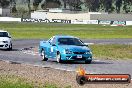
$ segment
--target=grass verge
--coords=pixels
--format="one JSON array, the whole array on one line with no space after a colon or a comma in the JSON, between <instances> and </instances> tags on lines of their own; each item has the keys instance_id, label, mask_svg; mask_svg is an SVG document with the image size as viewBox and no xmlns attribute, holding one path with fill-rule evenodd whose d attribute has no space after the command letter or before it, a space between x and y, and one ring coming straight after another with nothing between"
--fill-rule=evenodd
<instances>
[{"instance_id":1,"label":"grass verge","mask_svg":"<svg viewBox=\"0 0 132 88\"><path fill-rule=\"evenodd\" d=\"M46 39L51 37L52 36L60 34L65 35L70 35L75 36L81 38L87 38L85 39L92 38L98 38L96 39L102 38L106 39L107 38L132 38L132 26L118 27L105 26L99 25L82 25L76 24L78 25L68 24L60 24L52 23L48 24L44 23L9 23L5 22L7 23L0 23L0 29L2 29L6 30L10 32L14 39Z\"/></svg>"},{"instance_id":2,"label":"grass verge","mask_svg":"<svg viewBox=\"0 0 132 88\"><path fill-rule=\"evenodd\" d=\"M114 59L112 60L123 59L121 60L126 59L132 59L132 45L127 45L113 44L110 44L106 45L90 45L91 50L92 49L94 57L102 58L107 59Z\"/></svg>"},{"instance_id":3,"label":"grass verge","mask_svg":"<svg viewBox=\"0 0 132 88\"><path fill-rule=\"evenodd\" d=\"M105 39L120 38L132 38L132 26L118 27L105 26L99 25L82 25L76 24L78 25L64 24L60 24L52 23L48 24L44 23L9 23L5 22L7 23L0 23L0 29L2 29L6 30L10 32L14 39L47 39L51 37L52 36L59 34L68 35L72 35L81 38L89 39L91 38L95 38L99 39L101 38ZM125 59L129 58L132 59L132 46L130 45L92 45L91 47L93 51L93 53L95 57L106 58Z\"/></svg>"},{"instance_id":4,"label":"grass verge","mask_svg":"<svg viewBox=\"0 0 132 88\"><path fill-rule=\"evenodd\" d=\"M0 75L0 88L32 88L34 87L30 84L26 82L24 82L25 80L21 78L19 78L15 76L4 75Z\"/></svg>"},{"instance_id":5,"label":"grass verge","mask_svg":"<svg viewBox=\"0 0 132 88\"><path fill-rule=\"evenodd\" d=\"M52 84L48 84L48 83L44 85L40 84L42 85L35 85L34 83L30 83L26 81L28 80L18 77L17 77L13 75L0 75L0 88L58 88L56 85Z\"/></svg>"}]
</instances>

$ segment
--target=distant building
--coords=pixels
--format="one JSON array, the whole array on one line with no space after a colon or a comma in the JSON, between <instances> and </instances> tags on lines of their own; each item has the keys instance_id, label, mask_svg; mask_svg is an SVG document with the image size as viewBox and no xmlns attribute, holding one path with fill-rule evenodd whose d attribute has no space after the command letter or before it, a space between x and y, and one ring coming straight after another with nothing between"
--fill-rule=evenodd
<instances>
[{"instance_id":1,"label":"distant building","mask_svg":"<svg viewBox=\"0 0 132 88\"><path fill-rule=\"evenodd\" d=\"M11 8L0 8L0 16L5 17L10 17L11 16L10 9Z\"/></svg>"},{"instance_id":2,"label":"distant building","mask_svg":"<svg viewBox=\"0 0 132 88\"><path fill-rule=\"evenodd\" d=\"M38 19L50 19L48 20L57 19L74 20L89 20L90 18L90 17L89 13L72 13L72 11L70 12L69 10L61 9L55 8L57 9L53 8L55 9L50 8L52 9L44 10L38 10L31 13L31 18Z\"/></svg>"},{"instance_id":3,"label":"distant building","mask_svg":"<svg viewBox=\"0 0 132 88\"><path fill-rule=\"evenodd\" d=\"M79 21L84 20L97 20L112 21L132 21L132 15L130 14L110 14L106 13L94 12L78 13L70 13L72 12L68 13L67 11L62 9L63 10L59 9L51 9L47 10L35 11L31 13L31 18L38 19L47 19L51 20L54 19L58 19L73 20L81 20Z\"/></svg>"}]
</instances>

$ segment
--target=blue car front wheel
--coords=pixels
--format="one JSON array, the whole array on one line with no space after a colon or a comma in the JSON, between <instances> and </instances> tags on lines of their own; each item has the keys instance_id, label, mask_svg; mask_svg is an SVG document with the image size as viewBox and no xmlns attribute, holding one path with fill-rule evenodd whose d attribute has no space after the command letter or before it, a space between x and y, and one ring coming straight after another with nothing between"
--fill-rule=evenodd
<instances>
[{"instance_id":1,"label":"blue car front wheel","mask_svg":"<svg viewBox=\"0 0 132 88\"><path fill-rule=\"evenodd\" d=\"M93 60L85 60L85 64L90 64L92 61Z\"/></svg>"},{"instance_id":2,"label":"blue car front wheel","mask_svg":"<svg viewBox=\"0 0 132 88\"><path fill-rule=\"evenodd\" d=\"M57 57L56 58L58 63L62 63L61 56L60 52L57 52Z\"/></svg>"}]
</instances>

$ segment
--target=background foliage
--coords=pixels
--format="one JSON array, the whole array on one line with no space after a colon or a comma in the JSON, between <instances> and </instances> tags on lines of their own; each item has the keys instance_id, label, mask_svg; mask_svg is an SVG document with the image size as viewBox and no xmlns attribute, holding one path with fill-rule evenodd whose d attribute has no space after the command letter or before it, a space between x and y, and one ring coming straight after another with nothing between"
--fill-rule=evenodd
<instances>
[{"instance_id":1,"label":"background foliage","mask_svg":"<svg viewBox=\"0 0 132 88\"><path fill-rule=\"evenodd\" d=\"M16 7L19 6L23 5L23 7L27 8L29 13L30 13L31 10L45 9L48 8L63 8L73 10L80 10L85 9L85 11L98 12L98 11L105 12L114 13L112 12L121 13L119 12L127 13L131 13L132 11L132 0L0 0L0 6L5 8L11 6L13 11L11 12L14 12L18 10L14 8L18 8Z\"/></svg>"}]
</instances>

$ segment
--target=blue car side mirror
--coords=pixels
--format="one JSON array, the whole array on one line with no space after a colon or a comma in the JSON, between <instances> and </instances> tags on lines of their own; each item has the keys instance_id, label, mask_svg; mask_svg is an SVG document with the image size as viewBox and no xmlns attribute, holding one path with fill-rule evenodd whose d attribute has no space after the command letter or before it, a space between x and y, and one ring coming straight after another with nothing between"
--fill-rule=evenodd
<instances>
[{"instance_id":1,"label":"blue car side mirror","mask_svg":"<svg viewBox=\"0 0 132 88\"><path fill-rule=\"evenodd\" d=\"M52 44L52 46L57 46L54 44Z\"/></svg>"}]
</instances>

